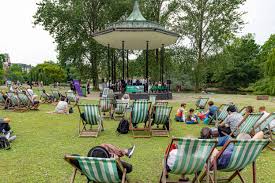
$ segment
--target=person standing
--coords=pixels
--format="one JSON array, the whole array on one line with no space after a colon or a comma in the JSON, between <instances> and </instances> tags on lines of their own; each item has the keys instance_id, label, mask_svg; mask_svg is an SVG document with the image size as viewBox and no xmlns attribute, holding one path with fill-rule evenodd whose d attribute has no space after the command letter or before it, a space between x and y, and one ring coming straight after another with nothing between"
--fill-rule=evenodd
<instances>
[{"instance_id":1,"label":"person standing","mask_svg":"<svg viewBox=\"0 0 275 183\"><path fill-rule=\"evenodd\" d=\"M90 81L89 79L86 85L87 90L87 94L90 94Z\"/></svg>"}]
</instances>

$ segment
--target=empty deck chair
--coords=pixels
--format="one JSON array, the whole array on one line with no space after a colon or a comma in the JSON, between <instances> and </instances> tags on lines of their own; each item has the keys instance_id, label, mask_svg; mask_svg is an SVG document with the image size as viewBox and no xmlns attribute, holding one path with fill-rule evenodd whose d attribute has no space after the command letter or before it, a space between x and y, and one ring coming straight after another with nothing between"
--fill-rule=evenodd
<instances>
[{"instance_id":1,"label":"empty deck chair","mask_svg":"<svg viewBox=\"0 0 275 183\"><path fill-rule=\"evenodd\" d=\"M103 114L102 118L103 117L109 117L110 119L112 116L113 100L114 99L106 98L101 98L99 102L100 109ZM109 115L107 116L106 115L106 113L109 113Z\"/></svg>"},{"instance_id":2,"label":"empty deck chair","mask_svg":"<svg viewBox=\"0 0 275 183\"><path fill-rule=\"evenodd\" d=\"M150 131L150 125L146 123L149 121L150 121L149 113L151 106L151 102L150 102L146 100L141 100L137 101L134 101L131 112L130 117L130 121L129 128L132 132L134 138L141 137L151 137ZM142 131L147 132L148 135L135 135L136 130L137 131ZM144 125L143 126L142 128L137 126L140 124Z\"/></svg>"},{"instance_id":3,"label":"empty deck chair","mask_svg":"<svg viewBox=\"0 0 275 183\"><path fill-rule=\"evenodd\" d=\"M152 110L151 121L151 130L152 136L168 136L169 138L169 130L171 127L171 123L170 116L172 108L172 107L160 105L154 105ZM153 126L156 126L156 128L153 128Z\"/></svg>"},{"instance_id":4,"label":"empty deck chair","mask_svg":"<svg viewBox=\"0 0 275 183\"><path fill-rule=\"evenodd\" d=\"M209 99L210 98L205 98L207 97L203 98L198 98L196 102L196 109L204 109Z\"/></svg>"},{"instance_id":5,"label":"empty deck chair","mask_svg":"<svg viewBox=\"0 0 275 183\"><path fill-rule=\"evenodd\" d=\"M128 102L126 101L120 100L116 100L114 109L112 115L115 121L117 116L118 117L123 118L125 115L126 109L128 105Z\"/></svg>"},{"instance_id":6,"label":"empty deck chair","mask_svg":"<svg viewBox=\"0 0 275 183\"><path fill-rule=\"evenodd\" d=\"M169 181L167 177L170 174L183 175L181 174L187 175L194 174L195 176L192 182L198 181L199 176L200 172L204 169L205 164L209 164L209 158L215 147L216 147L217 141L213 139L198 139L178 138L173 138L171 142L167 152L170 152L173 143L177 145L176 159L174 164L169 173L167 170L167 161L169 157L169 154L166 154L164 158L164 164L163 169L160 180L160 183L164 183L175 182L175 181Z\"/></svg>"},{"instance_id":7,"label":"empty deck chair","mask_svg":"<svg viewBox=\"0 0 275 183\"><path fill-rule=\"evenodd\" d=\"M86 104L84 105L77 105L78 107L79 112L80 116L79 129L79 136L82 137L97 137L99 134L103 129L103 124L100 113L98 105L90 104ZM88 127L89 125L89 129Z\"/></svg>"}]
</instances>

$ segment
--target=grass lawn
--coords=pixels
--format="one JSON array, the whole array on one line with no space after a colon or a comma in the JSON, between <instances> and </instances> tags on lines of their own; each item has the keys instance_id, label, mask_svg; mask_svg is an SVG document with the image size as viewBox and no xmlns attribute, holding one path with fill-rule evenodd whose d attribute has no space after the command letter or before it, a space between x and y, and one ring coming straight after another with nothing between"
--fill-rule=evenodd
<instances>
[{"instance_id":1,"label":"grass lawn","mask_svg":"<svg viewBox=\"0 0 275 183\"><path fill-rule=\"evenodd\" d=\"M157 183L161 172L163 155L170 140L169 138L157 137L146 139L133 139L130 134L117 136L115 132L119 121L108 120L104 120L105 131L97 138L78 138L78 128L79 116L76 108L75 113L68 115L54 115L46 114L47 111L52 111L55 107L51 104L42 104L39 111L32 111L24 113L0 110L0 117L8 117L12 119L11 125L17 136L16 141L12 143L12 149L7 151L0 150L0 183L21 183L34 182L59 183L68 182L72 172L72 168L68 163L63 160L64 154L71 153L86 155L91 147L104 143L111 143L120 147L129 147L133 144L136 144L136 151L131 159L122 158L134 165L132 174L127 175L131 182ZM257 179L259 183L275 183L275 154L267 148L258 159L257 164ZM268 101L257 101L255 96L229 95L210 95L211 100L215 101L217 105L227 102L234 101L238 106L252 105L257 109L260 105L265 105L268 111L275 111L275 104ZM171 135L179 137L186 136L198 137L200 129L205 125L187 125L173 121ZM177 108L182 101L187 102L189 108L194 106L196 94L174 94L174 100L168 103L174 107L170 117L173 117ZM250 165L242 173L247 183L252 182L252 169ZM78 174L76 178L76 182L86 182L86 179ZM82 98L81 103L95 103L95 100L83 100ZM232 182L240 182L237 178Z\"/></svg>"}]
</instances>

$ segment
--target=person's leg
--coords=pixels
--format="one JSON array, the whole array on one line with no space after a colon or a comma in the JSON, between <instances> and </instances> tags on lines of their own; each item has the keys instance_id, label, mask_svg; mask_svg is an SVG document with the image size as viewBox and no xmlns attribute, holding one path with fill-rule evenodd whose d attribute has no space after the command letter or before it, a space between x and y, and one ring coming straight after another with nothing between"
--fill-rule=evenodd
<instances>
[{"instance_id":1,"label":"person's leg","mask_svg":"<svg viewBox=\"0 0 275 183\"><path fill-rule=\"evenodd\" d=\"M118 157L122 157L127 154L127 150L125 149L123 150L111 144L101 144L100 146L104 147L111 155L117 155Z\"/></svg>"},{"instance_id":2,"label":"person's leg","mask_svg":"<svg viewBox=\"0 0 275 183\"><path fill-rule=\"evenodd\" d=\"M217 146L223 146L229 139L230 141L230 136L229 135L225 135L227 136L218 137L218 141Z\"/></svg>"},{"instance_id":3,"label":"person's leg","mask_svg":"<svg viewBox=\"0 0 275 183\"><path fill-rule=\"evenodd\" d=\"M229 135L231 132L230 128L228 127L220 127L219 125L218 130L220 138L221 137L225 136L224 133L221 132L224 132Z\"/></svg>"}]
</instances>

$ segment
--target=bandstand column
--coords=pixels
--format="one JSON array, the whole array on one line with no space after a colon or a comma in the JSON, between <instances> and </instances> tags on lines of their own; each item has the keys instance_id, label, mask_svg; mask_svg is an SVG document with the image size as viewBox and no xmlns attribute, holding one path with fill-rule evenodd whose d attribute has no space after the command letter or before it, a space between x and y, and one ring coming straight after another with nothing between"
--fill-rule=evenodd
<instances>
[{"instance_id":1,"label":"bandstand column","mask_svg":"<svg viewBox=\"0 0 275 183\"><path fill-rule=\"evenodd\" d=\"M146 92L148 92L149 80L148 76L149 74L149 69L148 71L149 63L149 41L147 41L146 44L146 82L147 80L146 88Z\"/></svg>"}]
</instances>

